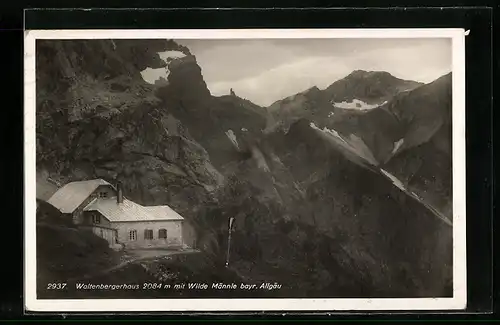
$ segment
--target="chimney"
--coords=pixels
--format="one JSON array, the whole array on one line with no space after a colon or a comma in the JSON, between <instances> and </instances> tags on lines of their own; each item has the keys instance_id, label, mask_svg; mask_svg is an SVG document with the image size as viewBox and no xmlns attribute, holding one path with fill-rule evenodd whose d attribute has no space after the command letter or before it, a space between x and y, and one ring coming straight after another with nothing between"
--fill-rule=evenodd
<instances>
[{"instance_id":1,"label":"chimney","mask_svg":"<svg viewBox=\"0 0 500 325\"><path fill-rule=\"evenodd\" d=\"M117 203L123 203L123 193L122 186L121 182L117 182L116 186L117 190Z\"/></svg>"}]
</instances>

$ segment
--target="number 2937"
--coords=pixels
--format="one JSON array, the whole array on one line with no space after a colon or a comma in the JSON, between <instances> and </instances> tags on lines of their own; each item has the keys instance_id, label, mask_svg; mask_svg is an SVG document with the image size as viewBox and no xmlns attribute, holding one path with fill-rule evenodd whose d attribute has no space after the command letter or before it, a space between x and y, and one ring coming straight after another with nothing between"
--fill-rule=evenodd
<instances>
[{"instance_id":1,"label":"number 2937","mask_svg":"<svg viewBox=\"0 0 500 325\"><path fill-rule=\"evenodd\" d=\"M65 283L48 283L47 285L47 289L50 290L61 290L65 288L67 284Z\"/></svg>"}]
</instances>

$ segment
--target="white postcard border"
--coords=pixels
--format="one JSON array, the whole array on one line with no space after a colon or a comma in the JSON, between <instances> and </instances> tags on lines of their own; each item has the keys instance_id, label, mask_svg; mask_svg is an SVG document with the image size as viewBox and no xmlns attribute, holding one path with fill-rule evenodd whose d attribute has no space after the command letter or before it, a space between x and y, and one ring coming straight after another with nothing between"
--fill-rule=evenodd
<instances>
[{"instance_id":1,"label":"white postcard border","mask_svg":"<svg viewBox=\"0 0 500 325\"><path fill-rule=\"evenodd\" d=\"M449 29L282 29L154 30L37 30L25 31L24 72L25 83L24 136L25 251L24 269L25 279L25 310L33 312L107 312L160 311L164 312L179 311L193 312L206 311L358 311L411 310L460 310L466 307L467 286L466 279L466 228L465 161L465 37L466 33L464 29L453 28ZM199 299L195 298L171 299L79 299L66 300L36 299L36 154L35 110L36 106L35 65L35 39L260 39L304 38L452 38L453 111L452 115L453 193L453 298L371 299L308 299L277 298L273 299Z\"/></svg>"}]
</instances>

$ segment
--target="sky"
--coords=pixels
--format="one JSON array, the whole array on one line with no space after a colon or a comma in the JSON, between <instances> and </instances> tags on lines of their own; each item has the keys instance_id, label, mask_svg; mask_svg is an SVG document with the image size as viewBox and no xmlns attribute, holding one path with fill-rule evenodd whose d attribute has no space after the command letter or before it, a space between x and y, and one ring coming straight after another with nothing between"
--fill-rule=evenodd
<instances>
[{"instance_id":1,"label":"sky","mask_svg":"<svg viewBox=\"0 0 500 325\"><path fill-rule=\"evenodd\" d=\"M430 82L451 71L451 39L268 39L254 40L242 39L206 40L175 40L181 44L187 46L196 58L208 87L214 96L227 95L231 87L238 96L245 98L261 106L268 106L276 101L315 86L323 89L355 70L386 71L399 78L423 82Z\"/></svg>"}]
</instances>

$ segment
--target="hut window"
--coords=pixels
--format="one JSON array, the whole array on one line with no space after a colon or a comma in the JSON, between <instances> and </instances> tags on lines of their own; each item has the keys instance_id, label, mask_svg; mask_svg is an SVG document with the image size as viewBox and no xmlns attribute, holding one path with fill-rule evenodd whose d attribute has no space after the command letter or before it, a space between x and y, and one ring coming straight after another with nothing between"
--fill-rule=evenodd
<instances>
[{"instance_id":1,"label":"hut window","mask_svg":"<svg viewBox=\"0 0 500 325\"><path fill-rule=\"evenodd\" d=\"M144 232L144 238L147 240L152 240L153 238L153 230L147 229Z\"/></svg>"},{"instance_id":2,"label":"hut window","mask_svg":"<svg viewBox=\"0 0 500 325\"><path fill-rule=\"evenodd\" d=\"M99 192L98 196L101 198L106 198L108 197L108 193L104 191L100 192Z\"/></svg>"},{"instance_id":3,"label":"hut window","mask_svg":"<svg viewBox=\"0 0 500 325\"><path fill-rule=\"evenodd\" d=\"M158 236L159 239L166 239L167 237L167 230L165 229L159 229Z\"/></svg>"},{"instance_id":4,"label":"hut window","mask_svg":"<svg viewBox=\"0 0 500 325\"><path fill-rule=\"evenodd\" d=\"M132 241L136 241L137 239L137 231L135 230L131 230L129 234L129 239Z\"/></svg>"},{"instance_id":5,"label":"hut window","mask_svg":"<svg viewBox=\"0 0 500 325\"><path fill-rule=\"evenodd\" d=\"M93 214L92 216L92 220L94 224L99 224L101 223L101 219L99 214Z\"/></svg>"}]
</instances>

